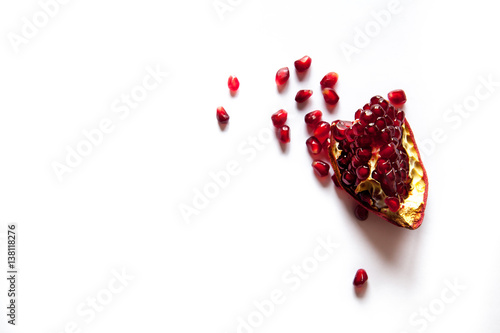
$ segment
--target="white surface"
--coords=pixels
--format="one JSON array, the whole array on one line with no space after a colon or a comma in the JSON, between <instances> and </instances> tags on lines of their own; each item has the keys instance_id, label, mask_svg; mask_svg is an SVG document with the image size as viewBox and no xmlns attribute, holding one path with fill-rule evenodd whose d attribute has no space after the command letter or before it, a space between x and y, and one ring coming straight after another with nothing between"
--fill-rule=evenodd
<instances>
[{"instance_id":1,"label":"white surface","mask_svg":"<svg viewBox=\"0 0 500 333\"><path fill-rule=\"evenodd\" d=\"M402 0L400 11L349 63L340 48L342 42L352 44L356 28L364 29L373 19L370 13L388 7L388 2L233 0L234 8L220 19L211 1L70 1L16 54L6 34L20 33L24 16L29 17L41 9L37 1L3 1L0 7L2 42L0 46L0 135L1 233L11 221L19 224L19 290L18 327L7 327L3 311L0 332L63 332L76 321L77 332L237 332L238 316L246 318L255 311L254 301L268 299L275 288L285 293L275 311L253 332L499 332L500 258L496 164L492 160L497 151L499 86L468 116L459 116L455 129L446 117L446 110L474 95L482 77L500 81L497 10L491 1L444 3ZM304 142L307 137L302 115L316 108L324 110L328 121L353 118L353 112L375 94L384 94L395 88L404 88L408 96L406 112L420 144L440 127L448 138L423 157L431 183L425 222L417 231L402 230L372 216L365 222L357 222L352 214L353 202L326 180L324 186L314 177ZM81 131L95 129L104 118L112 119L115 127L81 164L59 182L50 163L64 161L67 145L74 147L85 138ZM230 184L187 224L179 212L180 204L191 204L195 191L211 181L208 173L221 171L231 159L238 161L241 173L230 178ZM113 101L142 82L148 66L170 72L165 81L122 121L112 110ZM284 154L274 138L255 154L238 150L250 147L252 138L270 126L270 115L281 107L289 111L292 140ZM293 292L289 270L311 258L318 244L316 237L334 239L340 246ZM307 54L314 60L305 80L299 82L293 69L287 89L279 95L273 82L276 70ZM108 284L118 289L112 273L123 269L135 278L92 318L87 305L88 297L106 297ZM332 113L325 110L318 82L327 71L338 71L340 103ZM356 297L351 283L356 270L362 266L369 273L369 284L364 297ZM293 99L297 89L311 88L315 92L305 110L298 110ZM223 104L231 117L229 126L222 132L215 119L215 108ZM240 78L241 86L237 96L231 97L226 86L230 73ZM424 325L418 312L429 305L442 312ZM456 298L447 289L447 280L467 286ZM5 305L6 281L2 278L0 300ZM5 261L5 242L2 238L2 266ZM440 310L441 296L449 302ZM409 321L416 312L418 324Z\"/></svg>"}]
</instances>

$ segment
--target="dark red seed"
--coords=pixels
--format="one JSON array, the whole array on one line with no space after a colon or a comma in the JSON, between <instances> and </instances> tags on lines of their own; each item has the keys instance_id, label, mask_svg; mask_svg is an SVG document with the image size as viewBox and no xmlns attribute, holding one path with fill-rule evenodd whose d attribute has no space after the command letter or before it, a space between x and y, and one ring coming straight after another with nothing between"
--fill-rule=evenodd
<instances>
[{"instance_id":1,"label":"dark red seed","mask_svg":"<svg viewBox=\"0 0 500 333\"><path fill-rule=\"evenodd\" d=\"M364 133L364 129L363 125L360 124L362 123L357 122L352 126L353 132L354 134L358 136L363 134Z\"/></svg>"},{"instance_id":2,"label":"dark red seed","mask_svg":"<svg viewBox=\"0 0 500 333\"><path fill-rule=\"evenodd\" d=\"M327 153L327 156L330 149L331 141L329 136L323 143L322 146L322 150Z\"/></svg>"},{"instance_id":3,"label":"dark red seed","mask_svg":"<svg viewBox=\"0 0 500 333\"><path fill-rule=\"evenodd\" d=\"M280 128L281 127L286 123L287 119L287 113L285 110L281 109L280 110L273 114L271 117L273 124L276 128Z\"/></svg>"},{"instance_id":4,"label":"dark red seed","mask_svg":"<svg viewBox=\"0 0 500 333\"><path fill-rule=\"evenodd\" d=\"M288 67L283 67L285 68L282 68L277 71L275 80L277 85L282 85L286 83L288 81L289 77L290 76Z\"/></svg>"},{"instance_id":5,"label":"dark red seed","mask_svg":"<svg viewBox=\"0 0 500 333\"><path fill-rule=\"evenodd\" d=\"M368 166L362 165L363 166L359 166L356 170L356 174L358 178L358 179L362 180L366 180L370 174L370 169Z\"/></svg>"},{"instance_id":6,"label":"dark red seed","mask_svg":"<svg viewBox=\"0 0 500 333\"><path fill-rule=\"evenodd\" d=\"M352 171L348 170L347 170L343 173L342 178L343 183L349 186L351 186L356 181L356 177Z\"/></svg>"},{"instance_id":7,"label":"dark red seed","mask_svg":"<svg viewBox=\"0 0 500 333\"><path fill-rule=\"evenodd\" d=\"M358 269L355 275L355 277L353 281L353 285L357 287L363 285L368 279L368 277L366 271L363 269Z\"/></svg>"},{"instance_id":8,"label":"dark red seed","mask_svg":"<svg viewBox=\"0 0 500 333\"><path fill-rule=\"evenodd\" d=\"M336 187L340 187L340 184L335 174L335 172L331 178L334 183Z\"/></svg>"},{"instance_id":9,"label":"dark red seed","mask_svg":"<svg viewBox=\"0 0 500 333\"><path fill-rule=\"evenodd\" d=\"M308 149L311 154L315 155L320 153L322 149L322 145L321 144L317 138L313 136L307 139L306 144Z\"/></svg>"},{"instance_id":10,"label":"dark red seed","mask_svg":"<svg viewBox=\"0 0 500 333\"><path fill-rule=\"evenodd\" d=\"M361 205L357 205L355 208L354 213L357 219L363 221L367 219L368 217L368 210L362 206Z\"/></svg>"},{"instance_id":11,"label":"dark red seed","mask_svg":"<svg viewBox=\"0 0 500 333\"><path fill-rule=\"evenodd\" d=\"M380 105L376 104L372 106L371 105L371 110L375 116L376 118L381 117L383 117L385 114L385 112Z\"/></svg>"},{"instance_id":12,"label":"dark red seed","mask_svg":"<svg viewBox=\"0 0 500 333\"><path fill-rule=\"evenodd\" d=\"M339 99L339 97L335 91L331 88L324 88L322 91L323 96L326 103L330 105L334 105L338 103Z\"/></svg>"},{"instance_id":13,"label":"dark red seed","mask_svg":"<svg viewBox=\"0 0 500 333\"><path fill-rule=\"evenodd\" d=\"M303 72L307 70L311 65L312 60L309 56L305 56L300 59L295 61L294 63L295 67L298 72Z\"/></svg>"},{"instance_id":14,"label":"dark red seed","mask_svg":"<svg viewBox=\"0 0 500 333\"><path fill-rule=\"evenodd\" d=\"M323 78L320 83L322 89L325 88L333 88L333 87L336 83L338 80L338 74L334 72L329 72L331 73L327 73Z\"/></svg>"},{"instance_id":15,"label":"dark red seed","mask_svg":"<svg viewBox=\"0 0 500 333\"><path fill-rule=\"evenodd\" d=\"M337 120L331 128L332 133L335 140L339 141L344 140L346 136L345 133L348 128L348 124L347 123L343 121Z\"/></svg>"},{"instance_id":16,"label":"dark red seed","mask_svg":"<svg viewBox=\"0 0 500 333\"><path fill-rule=\"evenodd\" d=\"M298 103L302 103L309 99L313 93L313 91L311 90L299 90L296 95L295 100Z\"/></svg>"},{"instance_id":17,"label":"dark red seed","mask_svg":"<svg viewBox=\"0 0 500 333\"><path fill-rule=\"evenodd\" d=\"M365 162L367 162L371 157L372 153L371 149L365 148L358 148L356 151L356 157L357 155L359 159Z\"/></svg>"},{"instance_id":18,"label":"dark red seed","mask_svg":"<svg viewBox=\"0 0 500 333\"><path fill-rule=\"evenodd\" d=\"M375 118L375 116L371 110L364 110L361 114L359 119L361 124L366 126L367 125L370 123L374 122Z\"/></svg>"},{"instance_id":19,"label":"dark red seed","mask_svg":"<svg viewBox=\"0 0 500 333\"><path fill-rule=\"evenodd\" d=\"M399 105L403 105L407 100L406 95L404 91L400 89L396 89L398 90L394 90L388 93L388 98L391 104L399 106Z\"/></svg>"},{"instance_id":20,"label":"dark red seed","mask_svg":"<svg viewBox=\"0 0 500 333\"><path fill-rule=\"evenodd\" d=\"M329 173L330 166L326 163L320 160L315 160L312 162L312 166L319 176L323 177L328 175Z\"/></svg>"},{"instance_id":21,"label":"dark red seed","mask_svg":"<svg viewBox=\"0 0 500 333\"><path fill-rule=\"evenodd\" d=\"M402 124L403 120L404 122L405 114L403 110L399 110L396 114L396 119L400 121Z\"/></svg>"},{"instance_id":22,"label":"dark red seed","mask_svg":"<svg viewBox=\"0 0 500 333\"><path fill-rule=\"evenodd\" d=\"M323 143L330 135L330 125L328 122L322 121L320 122L319 122L314 131L313 134L319 141Z\"/></svg>"},{"instance_id":23,"label":"dark red seed","mask_svg":"<svg viewBox=\"0 0 500 333\"><path fill-rule=\"evenodd\" d=\"M362 111L364 110L362 109L358 109L355 113L355 119L358 120L360 116Z\"/></svg>"},{"instance_id":24,"label":"dark red seed","mask_svg":"<svg viewBox=\"0 0 500 333\"><path fill-rule=\"evenodd\" d=\"M322 119L322 113L320 110L316 110L310 112L305 115L304 119L307 125L312 126L316 126Z\"/></svg>"},{"instance_id":25,"label":"dark red seed","mask_svg":"<svg viewBox=\"0 0 500 333\"><path fill-rule=\"evenodd\" d=\"M389 158L395 153L396 149L395 145L391 142L381 147L379 153L381 157L387 159Z\"/></svg>"},{"instance_id":26,"label":"dark red seed","mask_svg":"<svg viewBox=\"0 0 500 333\"><path fill-rule=\"evenodd\" d=\"M379 95L375 95L377 96L373 96L370 100L370 104L372 105L377 104L379 104L380 99L383 99L383 97Z\"/></svg>"},{"instance_id":27,"label":"dark red seed","mask_svg":"<svg viewBox=\"0 0 500 333\"><path fill-rule=\"evenodd\" d=\"M224 124L228 122L229 120L229 116L226 111L222 106L221 106L217 108L216 116L219 123L223 123Z\"/></svg>"},{"instance_id":28,"label":"dark red seed","mask_svg":"<svg viewBox=\"0 0 500 333\"><path fill-rule=\"evenodd\" d=\"M233 92L238 90L240 84L238 78L234 76L229 76L228 81L228 88Z\"/></svg>"},{"instance_id":29,"label":"dark red seed","mask_svg":"<svg viewBox=\"0 0 500 333\"><path fill-rule=\"evenodd\" d=\"M290 130L289 126L285 125L278 130L279 137L279 141L282 143L289 143L290 141Z\"/></svg>"},{"instance_id":30,"label":"dark red seed","mask_svg":"<svg viewBox=\"0 0 500 333\"><path fill-rule=\"evenodd\" d=\"M395 197L387 197L385 200L385 202L388 207L392 212L396 212L399 210L400 204L399 199Z\"/></svg>"}]
</instances>

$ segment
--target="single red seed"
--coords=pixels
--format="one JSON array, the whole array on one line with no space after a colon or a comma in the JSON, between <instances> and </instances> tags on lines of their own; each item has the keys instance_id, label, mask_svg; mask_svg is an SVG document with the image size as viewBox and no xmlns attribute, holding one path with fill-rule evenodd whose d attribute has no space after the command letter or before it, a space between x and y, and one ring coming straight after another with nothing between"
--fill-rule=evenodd
<instances>
[{"instance_id":1,"label":"single red seed","mask_svg":"<svg viewBox=\"0 0 500 333\"><path fill-rule=\"evenodd\" d=\"M363 221L367 219L368 217L368 210L362 206L361 205L357 205L355 208L354 213L357 219Z\"/></svg>"},{"instance_id":2,"label":"single red seed","mask_svg":"<svg viewBox=\"0 0 500 333\"><path fill-rule=\"evenodd\" d=\"M355 277L353 281L353 285L357 287L362 285L367 282L368 277L366 271L363 269L358 269L355 275Z\"/></svg>"},{"instance_id":3,"label":"single red seed","mask_svg":"<svg viewBox=\"0 0 500 333\"><path fill-rule=\"evenodd\" d=\"M311 154L315 155L320 153L322 149L322 145L321 144L317 138L313 136L307 139L306 144L308 149Z\"/></svg>"},{"instance_id":4,"label":"single red seed","mask_svg":"<svg viewBox=\"0 0 500 333\"><path fill-rule=\"evenodd\" d=\"M294 63L295 67L298 72L303 72L307 70L311 66L312 60L309 56L306 55L298 60L297 59Z\"/></svg>"},{"instance_id":5,"label":"single red seed","mask_svg":"<svg viewBox=\"0 0 500 333\"><path fill-rule=\"evenodd\" d=\"M379 153L381 157L387 159L389 158L395 153L396 149L395 145L391 142L381 147Z\"/></svg>"},{"instance_id":6,"label":"single red seed","mask_svg":"<svg viewBox=\"0 0 500 333\"><path fill-rule=\"evenodd\" d=\"M322 121L320 122L319 122L314 131L313 134L319 141L323 143L330 135L330 125L328 122Z\"/></svg>"},{"instance_id":7,"label":"single red seed","mask_svg":"<svg viewBox=\"0 0 500 333\"><path fill-rule=\"evenodd\" d=\"M223 123L224 124L228 122L230 117L229 116L226 111L222 106L221 106L217 108L216 116L219 123Z\"/></svg>"},{"instance_id":8,"label":"single red seed","mask_svg":"<svg viewBox=\"0 0 500 333\"><path fill-rule=\"evenodd\" d=\"M313 91L311 90L299 90L296 95L295 100L298 103L302 103L309 99L313 93Z\"/></svg>"},{"instance_id":9,"label":"single red seed","mask_svg":"<svg viewBox=\"0 0 500 333\"><path fill-rule=\"evenodd\" d=\"M396 89L398 90L394 90L388 93L388 97L389 101L391 104L399 106L399 105L403 105L407 100L405 92L401 89Z\"/></svg>"},{"instance_id":10,"label":"single red seed","mask_svg":"<svg viewBox=\"0 0 500 333\"><path fill-rule=\"evenodd\" d=\"M286 123L287 117L287 113L285 110L281 109L275 113L271 116L271 121L272 119L273 124L276 128L280 128L281 127Z\"/></svg>"},{"instance_id":11,"label":"single red seed","mask_svg":"<svg viewBox=\"0 0 500 333\"><path fill-rule=\"evenodd\" d=\"M370 169L368 166L362 165L363 166L359 166L356 170L356 174L358 178L358 179L363 180L367 179L370 174Z\"/></svg>"},{"instance_id":12,"label":"single red seed","mask_svg":"<svg viewBox=\"0 0 500 333\"><path fill-rule=\"evenodd\" d=\"M331 73L327 73L323 78L320 83L322 89L327 88L333 88L333 86L337 83L338 79L338 74L334 72L329 72Z\"/></svg>"},{"instance_id":13,"label":"single red seed","mask_svg":"<svg viewBox=\"0 0 500 333\"><path fill-rule=\"evenodd\" d=\"M399 199L395 197L388 197L384 200L389 209L393 212L397 212L399 210L400 204Z\"/></svg>"},{"instance_id":14,"label":"single red seed","mask_svg":"<svg viewBox=\"0 0 500 333\"><path fill-rule=\"evenodd\" d=\"M282 143L289 143L290 141L290 130L289 126L285 125L278 130L279 137L279 141Z\"/></svg>"},{"instance_id":15,"label":"single red seed","mask_svg":"<svg viewBox=\"0 0 500 333\"><path fill-rule=\"evenodd\" d=\"M283 67L277 71L275 80L277 85L284 85L288 80L290 75L288 67Z\"/></svg>"},{"instance_id":16,"label":"single red seed","mask_svg":"<svg viewBox=\"0 0 500 333\"><path fill-rule=\"evenodd\" d=\"M319 176L323 177L328 175L329 173L330 166L326 163L320 160L315 160L312 162L312 166Z\"/></svg>"},{"instance_id":17,"label":"single red seed","mask_svg":"<svg viewBox=\"0 0 500 333\"><path fill-rule=\"evenodd\" d=\"M322 91L323 96L326 103L330 105L334 105L338 103L339 99L339 97L337 93L331 88L324 88Z\"/></svg>"},{"instance_id":18,"label":"single red seed","mask_svg":"<svg viewBox=\"0 0 500 333\"><path fill-rule=\"evenodd\" d=\"M229 76L228 81L228 86L231 91L233 91L233 92L238 90L240 84L238 78L234 76Z\"/></svg>"},{"instance_id":19,"label":"single red seed","mask_svg":"<svg viewBox=\"0 0 500 333\"><path fill-rule=\"evenodd\" d=\"M322 119L322 113L320 110L316 110L310 112L305 115L304 119L307 125L314 126L319 123Z\"/></svg>"},{"instance_id":20,"label":"single red seed","mask_svg":"<svg viewBox=\"0 0 500 333\"><path fill-rule=\"evenodd\" d=\"M331 178L336 187L340 187L340 184L335 173L334 173L332 177Z\"/></svg>"},{"instance_id":21,"label":"single red seed","mask_svg":"<svg viewBox=\"0 0 500 333\"><path fill-rule=\"evenodd\" d=\"M326 154L328 157L328 153L330 149L331 141L329 136L323 143L322 145L322 149Z\"/></svg>"}]
</instances>

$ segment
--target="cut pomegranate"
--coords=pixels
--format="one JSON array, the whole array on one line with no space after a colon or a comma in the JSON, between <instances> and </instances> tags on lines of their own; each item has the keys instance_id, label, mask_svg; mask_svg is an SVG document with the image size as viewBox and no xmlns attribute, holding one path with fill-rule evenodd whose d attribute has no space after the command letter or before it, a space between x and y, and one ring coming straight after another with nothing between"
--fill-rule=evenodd
<instances>
[{"instance_id":1,"label":"cut pomegranate","mask_svg":"<svg viewBox=\"0 0 500 333\"><path fill-rule=\"evenodd\" d=\"M290 130L289 126L285 125L284 125L278 130L279 140L282 143L289 143L290 141Z\"/></svg>"},{"instance_id":2,"label":"cut pomegranate","mask_svg":"<svg viewBox=\"0 0 500 333\"><path fill-rule=\"evenodd\" d=\"M330 166L326 163L323 161L319 160L315 160L312 162L312 166L319 176L324 177L328 175L329 173Z\"/></svg>"},{"instance_id":3,"label":"cut pomegranate","mask_svg":"<svg viewBox=\"0 0 500 333\"><path fill-rule=\"evenodd\" d=\"M314 131L313 134L321 143L325 142L325 141L330 135L330 124L324 121L320 121L322 122L319 122Z\"/></svg>"},{"instance_id":4,"label":"cut pomegranate","mask_svg":"<svg viewBox=\"0 0 500 333\"><path fill-rule=\"evenodd\" d=\"M335 120L331 126L331 142L329 153L333 168L339 184L345 190L364 207L394 224L409 229L417 229L422 223L427 199L428 185L427 174L423 165L412 131L403 111L398 109L380 96L375 96L363 108L356 111L354 122Z\"/></svg>"},{"instance_id":5,"label":"cut pomegranate","mask_svg":"<svg viewBox=\"0 0 500 333\"><path fill-rule=\"evenodd\" d=\"M312 126L316 126L322 119L322 112L319 110L314 110L316 111L312 111L306 114L304 118L307 125Z\"/></svg>"},{"instance_id":6,"label":"cut pomegranate","mask_svg":"<svg viewBox=\"0 0 500 333\"><path fill-rule=\"evenodd\" d=\"M277 71L275 80L277 85L284 85L288 80L290 75L288 67L283 67L285 68L282 68Z\"/></svg>"},{"instance_id":7,"label":"cut pomegranate","mask_svg":"<svg viewBox=\"0 0 500 333\"><path fill-rule=\"evenodd\" d=\"M321 144L317 138L313 136L313 137L308 138L306 142L306 145L308 149L311 154L316 155L320 153L322 149L322 145Z\"/></svg>"},{"instance_id":8,"label":"cut pomegranate","mask_svg":"<svg viewBox=\"0 0 500 333\"><path fill-rule=\"evenodd\" d=\"M361 285L365 284L368 279L368 277L366 271L363 269L358 269L355 275L355 277L353 281L353 285L357 287L361 286Z\"/></svg>"},{"instance_id":9,"label":"cut pomegranate","mask_svg":"<svg viewBox=\"0 0 500 333\"><path fill-rule=\"evenodd\" d=\"M238 90L240 84L238 78L234 76L229 76L228 81L228 88L232 91L234 92Z\"/></svg>"},{"instance_id":10,"label":"cut pomegranate","mask_svg":"<svg viewBox=\"0 0 500 333\"><path fill-rule=\"evenodd\" d=\"M281 127L286 123L287 117L287 113L285 110L281 109L275 113L271 116L271 121L272 119L273 124L276 128L280 128Z\"/></svg>"},{"instance_id":11,"label":"cut pomegranate","mask_svg":"<svg viewBox=\"0 0 500 333\"><path fill-rule=\"evenodd\" d=\"M219 123L223 123L224 124L228 122L229 120L229 116L226 111L222 106L221 106L217 108L216 116Z\"/></svg>"},{"instance_id":12,"label":"cut pomegranate","mask_svg":"<svg viewBox=\"0 0 500 333\"><path fill-rule=\"evenodd\" d=\"M354 213L357 219L363 221L367 219L368 217L368 210L362 206L361 205L357 205L355 208Z\"/></svg>"},{"instance_id":13,"label":"cut pomegranate","mask_svg":"<svg viewBox=\"0 0 500 333\"><path fill-rule=\"evenodd\" d=\"M322 89L327 88L333 88L333 86L337 83L338 79L338 74L334 72L329 72L331 73L327 73L320 82L320 84Z\"/></svg>"},{"instance_id":14,"label":"cut pomegranate","mask_svg":"<svg viewBox=\"0 0 500 333\"><path fill-rule=\"evenodd\" d=\"M309 56L305 56L300 59L295 61L294 63L295 67L298 72L303 72L307 70L311 65L312 60Z\"/></svg>"},{"instance_id":15,"label":"cut pomegranate","mask_svg":"<svg viewBox=\"0 0 500 333\"><path fill-rule=\"evenodd\" d=\"M295 100L298 103L302 103L309 99L312 96L313 92L312 90L299 90L296 95Z\"/></svg>"},{"instance_id":16,"label":"cut pomegranate","mask_svg":"<svg viewBox=\"0 0 500 333\"><path fill-rule=\"evenodd\" d=\"M322 91L323 96L326 103L332 105L334 105L338 103L339 99L339 97L337 93L331 88L324 88Z\"/></svg>"},{"instance_id":17,"label":"cut pomegranate","mask_svg":"<svg viewBox=\"0 0 500 333\"><path fill-rule=\"evenodd\" d=\"M403 105L407 100L406 95L404 91L400 89L396 89L398 90L394 90L388 93L388 98L390 103L394 105L399 106Z\"/></svg>"}]
</instances>

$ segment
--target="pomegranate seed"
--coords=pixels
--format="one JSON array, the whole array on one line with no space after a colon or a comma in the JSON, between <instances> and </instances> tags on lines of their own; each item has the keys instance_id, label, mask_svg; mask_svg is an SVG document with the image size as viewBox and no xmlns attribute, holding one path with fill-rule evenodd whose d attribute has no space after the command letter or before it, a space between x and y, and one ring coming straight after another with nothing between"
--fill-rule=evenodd
<instances>
[{"instance_id":1,"label":"pomegranate seed","mask_svg":"<svg viewBox=\"0 0 500 333\"><path fill-rule=\"evenodd\" d=\"M238 78L234 76L229 76L228 81L228 86L230 90L234 92L238 90L240 84Z\"/></svg>"},{"instance_id":2,"label":"pomegranate seed","mask_svg":"<svg viewBox=\"0 0 500 333\"><path fill-rule=\"evenodd\" d=\"M305 115L304 119L307 125L311 126L315 126L316 125L321 121L322 117L322 113L320 110L317 110L310 112Z\"/></svg>"},{"instance_id":3,"label":"pomegranate seed","mask_svg":"<svg viewBox=\"0 0 500 333\"><path fill-rule=\"evenodd\" d=\"M366 180L370 174L370 169L369 167L365 165L360 165L362 166L357 167L356 172L358 179L362 180Z\"/></svg>"},{"instance_id":4,"label":"pomegranate seed","mask_svg":"<svg viewBox=\"0 0 500 333\"><path fill-rule=\"evenodd\" d=\"M308 138L306 142L307 147L310 153L315 155L320 153L322 149L322 145L321 144L317 138L313 136L313 137Z\"/></svg>"},{"instance_id":5,"label":"pomegranate seed","mask_svg":"<svg viewBox=\"0 0 500 333\"><path fill-rule=\"evenodd\" d=\"M289 126L285 125L283 125L278 131L279 137L279 141L284 144L285 143L289 143L290 141L290 130Z\"/></svg>"},{"instance_id":6,"label":"pomegranate seed","mask_svg":"<svg viewBox=\"0 0 500 333\"><path fill-rule=\"evenodd\" d=\"M323 143L322 145L322 149L326 154L328 157L328 153L330 149L331 141L329 136Z\"/></svg>"},{"instance_id":7,"label":"pomegranate seed","mask_svg":"<svg viewBox=\"0 0 500 333\"><path fill-rule=\"evenodd\" d=\"M399 199L395 197L388 197L384 200L389 209L393 212L397 212L399 210L400 204Z\"/></svg>"},{"instance_id":8,"label":"pomegranate seed","mask_svg":"<svg viewBox=\"0 0 500 333\"><path fill-rule=\"evenodd\" d=\"M275 80L277 85L284 85L288 80L290 75L288 67L283 67L277 71Z\"/></svg>"},{"instance_id":9,"label":"pomegranate seed","mask_svg":"<svg viewBox=\"0 0 500 333\"><path fill-rule=\"evenodd\" d=\"M300 59L295 61L294 63L295 67L298 72L303 72L307 70L311 65L312 60L309 56L305 56Z\"/></svg>"},{"instance_id":10,"label":"pomegranate seed","mask_svg":"<svg viewBox=\"0 0 500 333\"><path fill-rule=\"evenodd\" d=\"M404 91L400 89L396 89L398 90L394 90L388 93L388 98L391 104L396 105L403 105L407 100L406 95Z\"/></svg>"},{"instance_id":11,"label":"pomegranate seed","mask_svg":"<svg viewBox=\"0 0 500 333\"><path fill-rule=\"evenodd\" d=\"M357 219L363 221L367 219L368 217L368 210L362 206L361 205L357 205L355 208L354 213Z\"/></svg>"},{"instance_id":12,"label":"pomegranate seed","mask_svg":"<svg viewBox=\"0 0 500 333\"><path fill-rule=\"evenodd\" d=\"M335 91L331 88L324 88L322 91L323 96L326 103L332 105L334 105L338 103L339 99L339 97Z\"/></svg>"},{"instance_id":13,"label":"pomegranate seed","mask_svg":"<svg viewBox=\"0 0 500 333\"><path fill-rule=\"evenodd\" d=\"M216 116L219 123L223 123L224 124L228 122L229 120L229 116L226 111L222 106L221 106L217 108Z\"/></svg>"},{"instance_id":14,"label":"pomegranate seed","mask_svg":"<svg viewBox=\"0 0 500 333\"><path fill-rule=\"evenodd\" d=\"M296 95L295 100L298 103L302 103L309 99L313 93L313 91L311 90L299 90Z\"/></svg>"},{"instance_id":15,"label":"pomegranate seed","mask_svg":"<svg viewBox=\"0 0 500 333\"><path fill-rule=\"evenodd\" d=\"M331 73L327 73L323 78L320 83L322 89L327 88L333 88L333 86L337 83L338 79L338 74L334 72L329 72Z\"/></svg>"},{"instance_id":16,"label":"pomegranate seed","mask_svg":"<svg viewBox=\"0 0 500 333\"><path fill-rule=\"evenodd\" d=\"M342 121L339 120L335 122L331 128L332 133L335 140L340 141L346 138L346 131L348 128L349 123Z\"/></svg>"},{"instance_id":17,"label":"pomegranate seed","mask_svg":"<svg viewBox=\"0 0 500 333\"><path fill-rule=\"evenodd\" d=\"M395 152L396 148L393 142L390 143L385 145L381 147L379 153L381 157L387 159L391 157Z\"/></svg>"},{"instance_id":18,"label":"pomegranate seed","mask_svg":"<svg viewBox=\"0 0 500 333\"><path fill-rule=\"evenodd\" d=\"M356 177L352 171L348 170L346 170L344 174L342 176L342 180L344 184L349 185L347 186L353 185L356 180Z\"/></svg>"},{"instance_id":19,"label":"pomegranate seed","mask_svg":"<svg viewBox=\"0 0 500 333\"><path fill-rule=\"evenodd\" d=\"M319 141L323 143L330 135L330 125L328 122L322 121L320 122L319 122L314 131L313 134Z\"/></svg>"},{"instance_id":20,"label":"pomegranate seed","mask_svg":"<svg viewBox=\"0 0 500 333\"><path fill-rule=\"evenodd\" d=\"M368 277L366 271L363 269L358 269L355 275L354 282L353 280L353 285L357 287L362 285L367 282Z\"/></svg>"},{"instance_id":21,"label":"pomegranate seed","mask_svg":"<svg viewBox=\"0 0 500 333\"><path fill-rule=\"evenodd\" d=\"M335 172L331 178L336 187L340 187L339 181L338 180L335 174Z\"/></svg>"},{"instance_id":22,"label":"pomegranate seed","mask_svg":"<svg viewBox=\"0 0 500 333\"><path fill-rule=\"evenodd\" d=\"M281 127L286 123L287 117L287 113L285 110L281 109L275 113L271 116L271 121L272 119L273 124L276 128L280 128Z\"/></svg>"},{"instance_id":23,"label":"pomegranate seed","mask_svg":"<svg viewBox=\"0 0 500 333\"><path fill-rule=\"evenodd\" d=\"M320 160L314 160L312 164L313 167L319 176L323 177L328 175L329 173L330 166L326 163Z\"/></svg>"}]
</instances>

